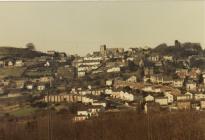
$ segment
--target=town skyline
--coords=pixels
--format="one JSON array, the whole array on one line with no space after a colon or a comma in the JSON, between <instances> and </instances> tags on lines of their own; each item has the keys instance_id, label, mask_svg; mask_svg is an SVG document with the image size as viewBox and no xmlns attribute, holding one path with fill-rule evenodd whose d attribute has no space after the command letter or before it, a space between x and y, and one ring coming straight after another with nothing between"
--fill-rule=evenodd
<instances>
[{"instance_id":1,"label":"town skyline","mask_svg":"<svg viewBox=\"0 0 205 140\"><path fill-rule=\"evenodd\" d=\"M52 50L64 51L67 53L85 55L90 52L98 50L100 45L105 44L109 47L120 47L124 48L137 47L142 47L147 46L152 48L162 43L166 43L169 45L173 45L173 40L179 40L182 42L188 42L186 41L200 43L203 49L205 45L204 36L205 31L204 24L205 14L204 1L179 1L181 2L171 1L164 2L160 1L152 2L153 1L137 2L132 1L124 2L81 2L76 2L2 2L0 5L0 17L3 17L0 36L0 46L24 47L26 43L30 42L34 43L37 49L41 51Z\"/></svg>"}]
</instances>

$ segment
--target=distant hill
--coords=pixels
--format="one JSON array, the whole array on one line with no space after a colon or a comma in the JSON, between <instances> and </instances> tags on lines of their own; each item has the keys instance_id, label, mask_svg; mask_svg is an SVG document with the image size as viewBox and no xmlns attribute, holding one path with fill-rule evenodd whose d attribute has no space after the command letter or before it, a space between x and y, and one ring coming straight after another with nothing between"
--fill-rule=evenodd
<instances>
[{"instance_id":1,"label":"distant hill","mask_svg":"<svg viewBox=\"0 0 205 140\"><path fill-rule=\"evenodd\" d=\"M10 47L0 47L0 58L9 57L17 57L26 58L30 58L40 56L45 55L47 54L37 51L30 50L26 48L22 48Z\"/></svg>"},{"instance_id":2,"label":"distant hill","mask_svg":"<svg viewBox=\"0 0 205 140\"><path fill-rule=\"evenodd\" d=\"M178 42L177 44L176 42L174 46L166 46L168 45L164 43L159 45L152 50L152 53L156 54L167 55L171 55L177 57L177 58L182 57L187 57L193 55L200 55L203 51L203 50L200 44L198 43L193 43L187 42L182 44Z\"/></svg>"}]
</instances>

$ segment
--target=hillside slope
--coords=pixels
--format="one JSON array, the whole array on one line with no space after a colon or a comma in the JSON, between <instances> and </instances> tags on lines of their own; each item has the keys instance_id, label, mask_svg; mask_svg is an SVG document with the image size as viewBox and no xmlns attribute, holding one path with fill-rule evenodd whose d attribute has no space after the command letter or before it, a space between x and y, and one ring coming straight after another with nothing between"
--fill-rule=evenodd
<instances>
[{"instance_id":1,"label":"hillside slope","mask_svg":"<svg viewBox=\"0 0 205 140\"><path fill-rule=\"evenodd\" d=\"M27 58L31 58L33 57L45 55L44 53L36 51L33 51L26 48L22 48L8 47L1 47L0 45L0 58L7 57L18 57Z\"/></svg>"}]
</instances>

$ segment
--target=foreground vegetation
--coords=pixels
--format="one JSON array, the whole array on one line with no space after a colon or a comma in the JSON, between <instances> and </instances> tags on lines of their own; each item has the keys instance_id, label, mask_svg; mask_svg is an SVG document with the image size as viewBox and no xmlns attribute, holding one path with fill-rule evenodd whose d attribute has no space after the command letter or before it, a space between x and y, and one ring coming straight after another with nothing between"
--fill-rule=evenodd
<instances>
[{"instance_id":1,"label":"foreground vegetation","mask_svg":"<svg viewBox=\"0 0 205 140\"><path fill-rule=\"evenodd\" d=\"M76 123L72 122L72 115L64 112L65 113L53 113L52 122L52 134L51 136L53 140L166 140L205 140L203 129L204 125L203 124L204 113L194 112L185 112L163 113L156 113L147 115L134 112L108 113L102 114L100 117L91 119L91 120ZM10 116L1 119L0 130L0 140L48 140L48 118L47 113L36 116L34 116L27 118L13 118Z\"/></svg>"}]
</instances>

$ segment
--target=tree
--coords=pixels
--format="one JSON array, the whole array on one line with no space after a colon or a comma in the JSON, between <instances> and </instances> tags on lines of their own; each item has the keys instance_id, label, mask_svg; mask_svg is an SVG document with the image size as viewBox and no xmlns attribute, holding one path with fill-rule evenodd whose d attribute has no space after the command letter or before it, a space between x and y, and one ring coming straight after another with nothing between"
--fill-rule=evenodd
<instances>
[{"instance_id":1,"label":"tree","mask_svg":"<svg viewBox=\"0 0 205 140\"><path fill-rule=\"evenodd\" d=\"M32 43L27 43L26 46L27 49L34 51L35 49L35 45Z\"/></svg>"}]
</instances>

